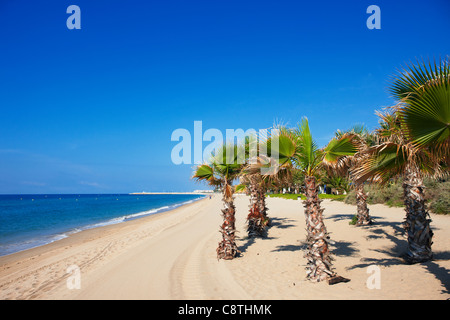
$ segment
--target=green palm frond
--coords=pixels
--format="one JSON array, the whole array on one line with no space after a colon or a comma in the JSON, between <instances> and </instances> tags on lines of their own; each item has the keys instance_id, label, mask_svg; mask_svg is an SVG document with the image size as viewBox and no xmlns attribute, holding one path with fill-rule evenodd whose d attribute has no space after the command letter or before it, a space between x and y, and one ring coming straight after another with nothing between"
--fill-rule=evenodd
<instances>
[{"instance_id":1,"label":"green palm frond","mask_svg":"<svg viewBox=\"0 0 450 320\"><path fill-rule=\"evenodd\" d=\"M214 173L213 169L211 166L204 164L197 167L194 173L193 178L199 180L209 180L213 177Z\"/></svg>"},{"instance_id":2,"label":"green palm frond","mask_svg":"<svg viewBox=\"0 0 450 320\"><path fill-rule=\"evenodd\" d=\"M202 165L197 166L192 177L192 179L196 180L197 181L204 181L208 183L209 185L216 186L220 184L219 180L215 178L214 173L215 175L214 168L215 167L206 164L202 164Z\"/></svg>"},{"instance_id":3,"label":"green palm frond","mask_svg":"<svg viewBox=\"0 0 450 320\"><path fill-rule=\"evenodd\" d=\"M277 158L280 166L282 166L289 162L295 155L297 150L296 143L291 134L282 133L276 136L271 139L271 146L277 144L273 151L276 153L271 156Z\"/></svg>"},{"instance_id":4,"label":"green palm frond","mask_svg":"<svg viewBox=\"0 0 450 320\"><path fill-rule=\"evenodd\" d=\"M448 56L447 58L440 60L439 63L428 61L428 63L424 61L417 61L415 65L411 63L402 68L392 77L391 83L389 90L396 100L402 100L414 93L419 92L424 89L424 87L438 80L448 78L450 75L450 68Z\"/></svg>"},{"instance_id":5,"label":"green palm frond","mask_svg":"<svg viewBox=\"0 0 450 320\"><path fill-rule=\"evenodd\" d=\"M383 184L388 182L391 178L403 173L408 159L411 155L409 153L410 149L404 147L404 145L400 145L393 143L387 143L371 148L371 155L364 160L354 171L354 176L357 182L363 182L367 180L371 180Z\"/></svg>"},{"instance_id":6,"label":"green palm frond","mask_svg":"<svg viewBox=\"0 0 450 320\"><path fill-rule=\"evenodd\" d=\"M404 104L400 108L401 121L406 130L406 135L412 143L420 147L438 145L443 145L448 144L450 133L450 77L442 78L423 87L423 92L413 94L404 100Z\"/></svg>"},{"instance_id":7,"label":"green palm frond","mask_svg":"<svg viewBox=\"0 0 450 320\"><path fill-rule=\"evenodd\" d=\"M397 136L402 136L415 147L421 149L426 149L434 157L449 163L450 133L450 61L448 57L437 62L419 62L415 65L410 65L405 68L395 76L390 89L394 96L400 101L396 108L395 116L399 124L395 127ZM386 136L393 132L383 131ZM390 129L395 128L391 124ZM399 132L398 127L400 127L401 132Z\"/></svg>"},{"instance_id":8,"label":"green palm frond","mask_svg":"<svg viewBox=\"0 0 450 320\"><path fill-rule=\"evenodd\" d=\"M232 180L236 178L239 174L244 165L245 161L244 162L241 158L244 152L245 155L245 150L242 149L242 146L238 146L234 144L229 143L224 145L216 150L217 152L214 154L212 156L211 164L216 172L227 180Z\"/></svg>"},{"instance_id":9,"label":"green palm frond","mask_svg":"<svg viewBox=\"0 0 450 320\"><path fill-rule=\"evenodd\" d=\"M257 157L252 159L252 160L244 169L245 174L261 174L267 178L267 176L272 176L279 175L281 170L283 170L290 165L296 151L296 144L294 140L291 131L285 128L281 128L279 127L275 134L272 133L259 143L259 152ZM276 177L272 177L272 179L277 179Z\"/></svg>"},{"instance_id":10,"label":"green palm frond","mask_svg":"<svg viewBox=\"0 0 450 320\"><path fill-rule=\"evenodd\" d=\"M345 192L349 192L350 190L350 183L348 179L348 178L338 175L328 174L321 177L321 183L323 183L327 185L327 187L331 187L342 193L345 191Z\"/></svg>"},{"instance_id":11,"label":"green palm frond","mask_svg":"<svg viewBox=\"0 0 450 320\"><path fill-rule=\"evenodd\" d=\"M404 131L402 128L400 119L398 111L399 106L394 106L383 112L378 111L374 112L380 117L379 124L379 128L375 130L378 139L380 143L388 142L392 142L400 144L406 143L405 140Z\"/></svg>"},{"instance_id":12,"label":"green palm frond","mask_svg":"<svg viewBox=\"0 0 450 320\"><path fill-rule=\"evenodd\" d=\"M367 135L369 134L369 130L367 128L364 124L358 124L360 123L353 125L350 129L343 131L338 129L335 133L335 137L338 138L340 138L346 134L355 134L361 136Z\"/></svg>"},{"instance_id":13,"label":"green palm frond","mask_svg":"<svg viewBox=\"0 0 450 320\"><path fill-rule=\"evenodd\" d=\"M234 144L226 144L216 149L207 163L197 166L194 171L192 179L206 182L210 185L223 187L229 184L238 177L244 165L239 162L239 152L241 152L241 147Z\"/></svg>"},{"instance_id":14,"label":"green palm frond","mask_svg":"<svg viewBox=\"0 0 450 320\"><path fill-rule=\"evenodd\" d=\"M296 134L301 150L297 156L298 164L303 167L313 167L316 161L316 156L318 149L316 142L314 141L310 130L309 125L308 118L304 117L299 124L297 129Z\"/></svg>"},{"instance_id":15,"label":"green palm frond","mask_svg":"<svg viewBox=\"0 0 450 320\"><path fill-rule=\"evenodd\" d=\"M353 164L355 157L358 152L358 144L359 142L358 135L345 133L338 138L333 138L323 150L323 166L328 172L330 174L346 175Z\"/></svg>"},{"instance_id":16,"label":"green palm frond","mask_svg":"<svg viewBox=\"0 0 450 320\"><path fill-rule=\"evenodd\" d=\"M329 164L335 164L345 157L354 156L358 150L354 140L355 135L346 134L338 138L333 138L324 149L324 163Z\"/></svg>"},{"instance_id":17,"label":"green palm frond","mask_svg":"<svg viewBox=\"0 0 450 320\"><path fill-rule=\"evenodd\" d=\"M370 132L367 127L363 124L356 124L349 129L349 130L342 132L340 132L340 135L336 134L336 137L340 137L344 135L345 134L352 134L359 143L358 144L358 149L364 149L367 147L372 146L376 144L377 138L374 132Z\"/></svg>"},{"instance_id":18,"label":"green palm frond","mask_svg":"<svg viewBox=\"0 0 450 320\"><path fill-rule=\"evenodd\" d=\"M304 175L313 176L321 164L323 156L323 151L319 149L317 145L312 136L309 126L308 120L305 116L299 124L297 129L294 131L296 142L298 147L295 156L295 164L306 174Z\"/></svg>"},{"instance_id":19,"label":"green palm frond","mask_svg":"<svg viewBox=\"0 0 450 320\"><path fill-rule=\"evenodd\" d=\"M243 192L247 190L247 185L245 184L238 184L240 185L236 185L235 188L235 192Z\"/></svg>"}]
</instances>

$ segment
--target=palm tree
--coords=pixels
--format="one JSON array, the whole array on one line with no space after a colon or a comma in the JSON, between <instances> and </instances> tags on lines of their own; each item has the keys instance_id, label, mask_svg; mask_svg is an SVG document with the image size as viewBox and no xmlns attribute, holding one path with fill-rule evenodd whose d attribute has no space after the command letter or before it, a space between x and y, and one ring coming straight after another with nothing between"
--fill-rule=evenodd
<instances>
[{"instance_id":1,"label":"palm tree","mask_svg":"<svg viewBox=\"0 0 450 320\"><path fill-rule=\"evenodd\" d=\"M200 165L196 168L192 178L198 181L203 181L212 186L220 188L222 191L224 207L222 210L224 221L221 226L222 240L219 244L217 250L217 255L218 259L230 260L237 256L240 252L237 247L235 240L235 219L234 190L233 181L237 178L241 171L243 166L238 160L238 148L234 146L225 145L219 150L218 154L214 154L209 163Z\"/></svg>"},{"instance_id":2,"label":"palm tree","mask_svg":"<svg viewBox=\"0 0 450 320\"><path fill-rule=\"evenodd\" d=\"M325 163L338 163L341 156L353 154L355 151L353 145L348 137L343 137L339 139L334 139L322 150L318 148L311 135L307 118L303 118L297 129L293 130L289 129L280 130L280 134L272 139L277 139L278 147L278 153L271 156L276 159L276 166L273 170L273 174L279 175L289 171L291 167L301 171L304 176L306 200L304 205L307 230L307 252L306 250L307 265L306 270L308 279L314 281L322 281L327 280L330 284L350 280L337 276L332 269L332 260L329 248L330 239L322 215L323 210L320 205L321 201L318 196L318 188L316 176Z\"/></svg>"},{"instance_id":3,"label":"palm tree","mask_svg":"<svg viewBox=\"0 0 450 320\"><path fill-rule=\"evenodd\" d=\"M345 176L339 175L335 173L331 172L333 173L327 173L323 176L321 181L328 187L335 189L338 194L344 194L344 192L348 192L350 190L349 179Z\"/></svg>"},{"instance_id":4,"label":"palm tree","mask_svg":"<svg viewBox=\"0 0 450 320\"><path fill-rule=\"evenodd\" d=\"M380 143L372 147L366 152L368 156L355 171L355 173L360 181L364 181L368 179L383 185L400 175L403 179L404 199L406 214L406 218L404 226L408 234L408 239L409 247L404 259L411 263L429 260L432 256L431 246L433 233L430 227L430 219L425 207L425 200L423 197L423 175L426 174L432 175L436 170L438 164L433 162L433 159L428 152L420 152L412 147L411 143L407 140L401 127L400 116L395 108L385 113L377 112L381 119L380 128L376 130L380 138ZM420 230L419 237L414 236L412 230L407 231L413 225L417 225L414 227L416 234ZM413 239L420 240L420 246L417 242ZM418 205L420 207L413 208Z\"/></svg>"},{"instance_id":5,"label":"palm tree","mask_svg":"<svg viewBox=\"0 0 450 320\"><path fill-rule=\"evenodd\" d=\"M270 222L270 220L267 214L267 210L265 199L266 195L267 183L263 176L258 173L251 173L244 170L241 174L241 182L246 185L247 194L249 195L250 203L249 213L247 217L247 232L249 237L265 237L267 234L267 228Z\"/></svg>"},{"instance_id":6,"label":"palm tree","mask_svg":"<svg viewBox=\"0 0 450 320\"><path fill-rule=\"evenodd\" d=\"M292 168L292 185L294 189L294 193L297 194L301 193L302 189L303 191L304 181L304 177L303 173L299 170L294 168Z\"/></svg>"},{"instance_id":7,"label":"palm tree","mask_svg":"<svg viewBox=\"0 0 450 320\"><path fill-rule=\"evenodd\" d=\"M448 174L450 137L450 74L449 59L447 58L436 64L420 62L416 65L408 66L394 76L389 90L399 102L390 112L380 113L381 121L378 131L381 143L371 148L369 152L371 156L359 169L358 175L362 179L370 177L383 183L387 181L392 177L399 175L403 176L404 199L406 214L404 226L408 237L408 249L404 257L407 263L414 263L432 260L432 241L433 233L430 227L431 220L426 207L423 178L428 175L436 176Z\"/></svg>"},{"instance_id":8,"label":"palm tree","mask_svg":"<svg viewBox=\"0 0 450 320\"><path fill-rule=\"evenodd\" d=\"M367 204L367 195L364 189L364 183L367 181L358 180L355 175L354 170L364 161L367 156L367 151L371 146L375 145L376 138L374 134L370 133L364 125L354 125L351 129L344 132L338 130L335 135L339 137L347 134L352 140L356 147L356 151L354 155L346 156L346 159L344 169L346 174L349 174L355 189L357 206L357 213L356 215L357 219L356 226L371 225L373 222L370 216Z\"/></svg>"},{"instance_id":9,"label":"palm tree","mask_svg":"<svg viewBox=\"0 0 450 320\"><path fill-rule=\"evenodd\" d=\"M240 188L244 189L249 197L250 202L249 209L249 213L247 217L247 232L249 237L265 237L267 233L267 227L270 223L267 213L268 208L266 206L266 191L268 187L267 179L262 176L258 170L251 170L251 163L258 161L258 156L261 143L265 143L265 137L256 135L247 136L243 142L242 147L245 153L245 166L242 167L239 177L241 183Z\"/></svg>"},{"instance_id":10,"label":"palm tree","mask_svg":"<svg viewBox=\"0 0 450 320\"><path fill-rule=\"evenodd\" d=\"M291 181L290 175L281 174L275 175L267 175L261 173L261 168L272 161L270 157L272 151L271 138L273 131L264 133L264 135L255 136L247 138L244 144L246 160L246 165L243 169L240 175L241 180L246 186L247 193L250 197L250 208L247 220L248 224L247 231L249 237L253 237L258 236L263 237L267 236L267 229L270 225L270 219L267 213L268 209L266 206L266 194L267 190L275 187L277 189ZM250 152L251 145L256 146L257 152ZM277 129L281 127L277 125L273 127ZM261 150L265 150L265 153L260 153Z\"/></svg>"}]
</instances>

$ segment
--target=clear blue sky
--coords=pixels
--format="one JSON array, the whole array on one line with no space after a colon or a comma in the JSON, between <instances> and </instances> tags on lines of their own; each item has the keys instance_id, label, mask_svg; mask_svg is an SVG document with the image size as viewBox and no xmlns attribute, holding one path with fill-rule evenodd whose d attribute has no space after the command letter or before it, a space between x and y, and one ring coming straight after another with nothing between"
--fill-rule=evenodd
<instances>
[{"instance_id":1,"label":"clear blue sky","mask_svg":"<svg viewBox=\"0 0 450 320\"><path fill-rule=\"evenodd\" d=\"M364 123L371 129L378 125L374 110L393 104L386 90L388 77L401 65L418 57L438 57L450 54L450 2L446 0L411 1L282 1L278 0L176 1L59 0L41 1L0 0L0 193L124 193L138 191L187 191L206 188L191 181L192 165L173 165L170 156L175 143L170 140L172 131L180 127L193 131L194 120L203 121L203 128L231 129L268 128L276 121L294 125L303 115L308 117L314 135L320 145L324 145L337 129L345 129L356 123ZM68 30L66 8L73 3L81 8L81 30ZM368 30L366 8L373 3L381 8L381 30Z\"/></svg>"}]
</instances>

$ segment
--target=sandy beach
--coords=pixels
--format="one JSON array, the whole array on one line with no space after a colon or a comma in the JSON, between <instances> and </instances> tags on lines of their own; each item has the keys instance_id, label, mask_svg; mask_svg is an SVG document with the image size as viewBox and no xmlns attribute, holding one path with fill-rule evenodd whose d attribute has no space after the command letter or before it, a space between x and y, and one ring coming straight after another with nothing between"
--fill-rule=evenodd
<instances>
[{"instance_id":1,"label":"sandy beach","mask_svg":"<svg viewBox=\"0 0 450 320\"><path fill-rule=\"evenodd\" d=\"M201 200L174 210L119 224L83 231L51 244L6 256L0 258L0 299L395 299L450 299L450 235L450 216L432 215L434 260L426 263L406 266L399 258L407 244L402 232L402 223L405 214L403 208L392 208L382 205L369 205L370 213L377 223L367 227L355 227L348 224L356 209L342 202L323 200L325 222L334 242L333 248L335 272L352 281L331 286L325 283L312 283L305 280L304 258L305 220L301 201L268 198L267 203L272 224L266 239L247 239L245 229L245 219L248 212L248 198L243 195L236 195L238 248L242 251L241 256L231 261L217 260L215 250L220 237L219 229L222 219L220 212L222 205L220 195L214 195L212 199ZM80 271L80 289L69 286L75 274L70 272L75 267ZM371 280L376 273L378 277L375 283Z\"/></svg>"}]
</instances>

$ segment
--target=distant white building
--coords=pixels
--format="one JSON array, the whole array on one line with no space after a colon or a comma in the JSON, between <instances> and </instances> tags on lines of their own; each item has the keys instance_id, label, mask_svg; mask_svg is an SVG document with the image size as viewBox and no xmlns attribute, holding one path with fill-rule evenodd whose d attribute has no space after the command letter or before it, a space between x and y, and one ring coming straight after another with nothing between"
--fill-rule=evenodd
<instances>
[{"instance_id":1,"label":"distant white building","mask_svg":"<svg viewBox=\"0 0 450 320\"><path fill-rule=\"evenodd\" d=\"M192 192L197 193L212 193L215 191L211 190L195 190Z\"/></svg>"}]
</instances>

